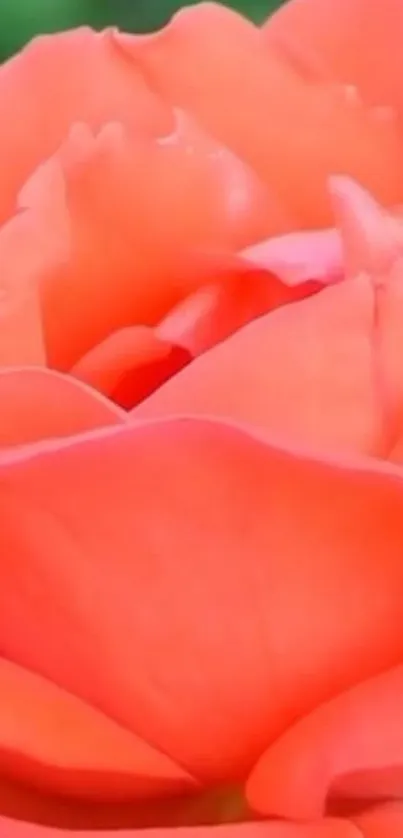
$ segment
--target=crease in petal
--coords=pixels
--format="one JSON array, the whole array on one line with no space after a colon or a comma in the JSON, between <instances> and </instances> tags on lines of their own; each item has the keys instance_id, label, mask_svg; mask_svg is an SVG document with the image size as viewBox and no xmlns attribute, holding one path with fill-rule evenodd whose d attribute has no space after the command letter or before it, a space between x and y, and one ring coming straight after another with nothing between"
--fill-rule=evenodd
<instances>
[{"instance_id":1,"label":"crease in petal","mask_svg":"<svg viewBox=\"0 0 403 838\"><path fill-rule=\"evenodd\" d=\"M7 777L22 781L39 790L101 801L125 800L135 797L176 792L195 787L196 783L188 774L162 754L99 712L49 681L2 658L0 662L0 767Z\"/></svg>"},{"instance_id":2,"label":"crease in petal","mask_svg":"<svg viewBox=\"0 0 403 838\"><path fill-rule=\"evenodd\" d=\"M234 782L244 779L265 747L299 717L342 690L399 662L403 649L401 632L403 501L401 472L397 467L376 461L324 460L316 455L284 449L243 429L209 420L185 418L94 431L69 440L53 440L2 453L0 470L2 583L0 590L0 625L3 654L80 697L157 748L204 782Z\"/></svg>"}]
</instances>

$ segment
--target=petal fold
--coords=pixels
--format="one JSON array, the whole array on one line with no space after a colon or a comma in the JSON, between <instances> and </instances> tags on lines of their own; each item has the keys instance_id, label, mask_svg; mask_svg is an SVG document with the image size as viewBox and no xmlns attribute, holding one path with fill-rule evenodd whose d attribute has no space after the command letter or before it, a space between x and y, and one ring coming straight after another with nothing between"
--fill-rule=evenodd
<instances>
[{"instance_id":1,"label":"petal fold","mask_svg":"<svg viewBox=\"0 0 403 838\"><path fill-rule=\"evenodd\" d=\"M20 368L10 368L0 372L0 446L21 445L55 437L64 437L105 426L119 424L125 421L125 414L113 404L88 387L69 377L46 369Z\"/></svg>"},{"instance_id":2,"label":"petal fold","mask_svg":"<svg viewBox=\"0 0 403 838\"><path fill-rule=\"evenodd\" d=\"M248 799L254 809L267 815L309 821L322 816L328 807L341 799L345 808L347 803L364 806L377 800L398 799L402 797L403 783L403 668L399 666L338 696L331 702L318 707L311 715L302 719L269 747L254 769L248 782Z\"/></svg>"},{"instance_id":3,"label":"petal fold","mask_svg":"<svg viewBox=\"0 0 403 838\"><path fill-rule=\"evenodd\" d=\"M153 748L100 713L50 682L4 659L0 659L0 762L2 773L36 788L60 794L102 801L124 800L162 793L169 793L194 787L195 783L187 773Z\"/></svg>"},{"instance_id":4,"label":"petal fold","mask_svg":"<svg viewBox=\"0 0 403 838\"><path fill-rule=\"evenodd\" d=\"M156 325L171 307L196 288L189 252L200 249L218 249L232 253L266 234L269 199L265 189L247 166L197 129L187 118L180 118L176 131L151 143L147 137L129 135L121 124L108 124L95 136L84 126L76 126L58 154L37 171L23 192L24 202L34 206L45 201L54 206L54 212L65 216L70 226L70 250L65 265L42 285L41 297L49 364L59 369L68 370L85 354L116 331L135 325Z\"/></svg>"}]
</instances>

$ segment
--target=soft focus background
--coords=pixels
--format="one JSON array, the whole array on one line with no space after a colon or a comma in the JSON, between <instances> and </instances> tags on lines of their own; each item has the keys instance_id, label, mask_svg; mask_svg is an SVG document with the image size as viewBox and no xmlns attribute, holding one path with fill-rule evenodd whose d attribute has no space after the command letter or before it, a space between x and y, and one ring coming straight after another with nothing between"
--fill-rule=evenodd
<instances>
[{"instance_id":1,"label":"soft focus background","mask_svg":"<svg viewBox=\"0 0 403 838\"><path fill-rule=\"evenodd\" d=\"M158 27L165 23L176 10L184 5L190 5L193 0L0 0L0 60L18 50L23 44L37 33L72 27L84 23L89 23L98 28L112 24L128 30L147 31ZM235 8L260 23L282 0L224 0L228 6Z\"/></svg>"}]
</instances>

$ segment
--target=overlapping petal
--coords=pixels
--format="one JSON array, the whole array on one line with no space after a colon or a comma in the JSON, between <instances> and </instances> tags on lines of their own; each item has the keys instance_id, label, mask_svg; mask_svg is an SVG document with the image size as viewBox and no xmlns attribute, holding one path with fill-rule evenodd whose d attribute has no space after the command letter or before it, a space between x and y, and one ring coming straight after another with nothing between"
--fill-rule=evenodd
<instances>
[{"instance_id":1,"label":"overlapping petal","mask_svg":"<svg viewBox=\"0 0 403 838\"><path fill-rule=\"evenodd\" d=\"M9 777L23 781L34 788L102 801L121 800L193 788L196 784L189 774L143 741L72 695L56 687L53 683L17 666L9 661L0 659L0 762L2 773Z\"/></svg>"},{"instance_id":2,"label":"overlapping petal","mask_svg":"<svg viewBox=\"0 0 403 838\"><path fill-rule=\"evenodd\" d=\"M317 295L274 311L241 330L198 360L164 386L134 411L134 418L180 413L204 413L249 422L282 437L327 449L366 453L400 460L403 398L402 331L403 306L402 223L386 213L359 187L347 180L333 181L333 192L345 249L348 281L326 288Z\"/></svg>"},{"instance_id":3,"label":"overlapping petal","mask_svg":"<svg viewBox=\"0 0 403 838\"><path fill-rule=\"evenodd\" d=\"M148 87L143 75L125 61L117 48L111 30L96 34L88 28L37 38L19 54L0 68L0 120L2 127L0 145L0 155L3 162L1 177L0 221L14 212L18 190L37 165L55 152L75 122L84 121L96 131L106 122L117 120L125 124L129 129L142 130L150 137L169 130L172 123L171 109Z\"/></svg>"},{"instance_id":4,"label":"overlapping petal","mask_svg":"<svg viewBox=\"0 0 403 838\"><path fill-rule=\"evenodd\" d=\"M57 368L68 369L99 342L104 340L113 332L136 324L155 325L172 305L195 288L189 251L205 247L216 247L231 252L260 237L267 228L270 198L266 190L242 162L203 135L188 119L180 118L176 133L152 142L139 134L134 140L121 125L107 125L96 138L83 126L77 126L58 155L38 170L23 191L22 200L31 207L50 203L70 227L70 249L65 265L42 285L43 316L49 364Z\"/></svg>"},{"instance_id":5,"label":"overlapping petal","mask_svg":"<svg viewBox=\"0 0 403 838\"><path fill-rule=\"evenodd\" d=\"M2 565L0 628L4 654L86 700L203 779L228 781L242 777L266 746L298 716L336 692L400 659L403 649L401 631L403 497L400 473L382 466L332 464L284 451L231 427L202 420L179 420L107 430L2 456L1 501L4 517L0 534Z\"/></svg>"},{"instance_id":6,"label":"overlapping petal","mask_svg":"<svg viewBox=\"0 0 403 838\"><path fill-rule=\"evenodd\" d=\"M327 225L331 216L325 181L330 174L341 172L354 176L387 203L397 202L403 196L403 170L400 129L393 114L367 109L347 85L319 81L310 73L301 72L301 66L277 49L268 49L261 31L235 13L215 3L202 3L178 13L167 27L153 35L142 36L116 35L116 39L136 69L141 68L152 85L164 99L189 111L212 134L253 166L298 224L308 227Z\"/></svg>"},{"instance_id":7,"label":"overlapping petal","mask_svg":"<svg viewBox=\"0 0 403 838\"><path fill-rule=\"evenodd\" d=\"M189 350L194 357L228 337L244 325L262 315L283 305L311 295L326 284L341 279L343 267L340 241L335 232L325 233L325 243L321 233L303 234L299 236L281 236L249 247L236 255L206 254L193 259L193 271L200 271L200 288L180 302L163 318L156 331L160 337Z\"/></svg>"},{"instance_id":8,"label":"overlapping petal","mask_svg":"<svg viewBox=\"0 0 403 838\"><path fill-rule=\"evenodd\" d=\"M104 427L125 422L125 414L115 405L88 387L69 377L42 368L8 368L0 371L0 446L20 445L47 439L69 436L100 427Z\"/></svg>"},{"instance_id":9,"label":"overlapping petal","mask_svg":"<svg viewBox=\"0 0 403 838\"><path fill-rule=\"evenodd\" d=\"M403 668L399 666L342 694L329 703L318 707L311 715L302 719L271 746L258 762L248 782L248 795L253 808L267 815L308 821L323 816L328 805L338 800L363 805L379 800L401 798L403 786L403 726L402 722Z\"/></svg>"},{"instance_id":10,"label":"overlapping petal","mask_svg":"<svg viewBox=\"0 0 403 838\"><path fill-rule=\"evenodd\" d=\"M284 4L268 20L265 29L265 36L269 49L277 49L290 60L297 62L307 69L312 68L320 78L337 80L357 87L359 95L368 103L377 106L390 106L396 109L400 117L403 112L403 99L400 79L403 68L401 41L403 29L403 11L400 0L385 0L381 3L369 3L363 0L303 0L293 0Z\"/></svg>"}]
</instances>

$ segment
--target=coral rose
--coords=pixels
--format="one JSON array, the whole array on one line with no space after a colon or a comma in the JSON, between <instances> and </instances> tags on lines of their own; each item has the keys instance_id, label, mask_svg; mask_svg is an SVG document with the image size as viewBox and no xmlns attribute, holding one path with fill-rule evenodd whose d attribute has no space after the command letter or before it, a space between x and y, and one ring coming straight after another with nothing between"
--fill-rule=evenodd
<instances>
[{"instance_id":1,"label":"coral rose","mask_svg":"<svg viewBox=\"0 0 403 838\"><path fill-rule=\"evenodd\" d=\"M218 4L203 4L181 12L162 32L147 36L80 30L38 39L0 69L0 222L0 838L131 835L152 826L164 838L180 827L185 838L401 838L403 831L403 244L402 61L403 8L399 0L368 6L366 0L292 0L259 29Z\"/></svg>"}]
</instances>

